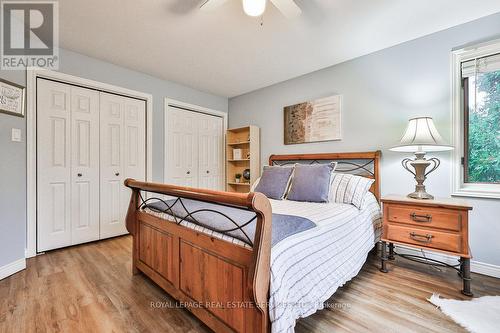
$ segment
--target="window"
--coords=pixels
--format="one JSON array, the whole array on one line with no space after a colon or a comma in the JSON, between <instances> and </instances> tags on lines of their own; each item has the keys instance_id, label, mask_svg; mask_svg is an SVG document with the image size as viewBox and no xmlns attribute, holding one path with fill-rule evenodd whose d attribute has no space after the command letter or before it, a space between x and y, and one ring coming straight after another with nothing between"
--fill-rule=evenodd
<instances>
[{"instance_id":1,"label":"window","mask_svg":"<svg viewBox=\"0 0 500 333\"><path fill-rule=\"evenodd\" d=\"M464 157L463 162L465 183L500 183L500 55L493 55L462 63L464 120Z\"/></svg>"},{"instance_id":2,"label":"window","mask_svg":"<svg viewBox=\"0 0 500 333\"><path fill-rule=\"evenodd\" d=\"M453 66L453 139L455 147L454 157L453 188L453 194L458 195L500 198L500 40L486 44L478 45L470 48L454 51L452 55Z\"/></svg>"}]
</instances>

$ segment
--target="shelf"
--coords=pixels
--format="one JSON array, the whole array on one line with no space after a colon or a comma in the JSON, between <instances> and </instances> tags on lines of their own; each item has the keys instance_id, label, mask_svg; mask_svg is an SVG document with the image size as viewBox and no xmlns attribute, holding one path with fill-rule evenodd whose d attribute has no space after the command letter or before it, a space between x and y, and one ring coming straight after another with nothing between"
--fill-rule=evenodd
<instances>
[{"instance_id":1,"label":"shelf","mask_svg":"<svg viewBox=\"0 0 500 333\"><path fill-rule=\"evenodd\" d=\"M228 146L232 146L246 144L250 144L250 141L243 141L239 142L227 143Z\"/></svg>"},{"instance_id":2,"label":"shelf","mask_svg":"<svg viewBox=\"0 0 500 333\"><path fill-rule=\"evenodd\" d=\"M250 183L244 182L241 183L231 182L226 183L229 185L245 186L250 186Z\"/></svg>"},{"instance_id":3,"label":"shelf","mask_svg":"<svg viewBox=\"0 0 500 333\"><path fill-rule=\"evenodd\" d=\"M237 162L246 161L250 161L250 159L229 159L228 162Z\"/></svg>"},{"instance_id":4,"label":"shelf","mask_svg":"<svg viewBox=\"0 0 500 333\"><path fill-rule=\"evenodd\" d=\"M243 126L243 127L228 129L228 132L236 133L243 132L248 132L250 127L251 126Z\"/></svg>"},{"instance_id":5,"label":"shelf","mask_svg":"<svg viewBox=\"0 0 500 333\"><path fill-rule=\"evenodd\" d=\"M226 190L230 192L244 193L248 193L253 183L260 175L260 139L259 128L255 126L249 125L250 126L241 127L227 130L226 135L226 142L225 146L226 154L225 164L226 168L226 174L224 178L226 182ZM239 183L236 182L235 176L245 174L246 170L249 170L252 182L242 177ZM235 154L236 150L240 151Z\"/></svg>"}]
</instances>

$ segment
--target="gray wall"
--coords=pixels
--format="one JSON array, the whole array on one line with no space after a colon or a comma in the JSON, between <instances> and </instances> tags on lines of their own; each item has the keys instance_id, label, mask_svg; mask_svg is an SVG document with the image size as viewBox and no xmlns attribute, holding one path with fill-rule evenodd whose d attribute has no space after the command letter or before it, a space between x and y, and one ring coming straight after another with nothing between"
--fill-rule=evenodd
<instances>
[{"instance_id":1,"label":"gray wall","mask_svg":"<svg viewBox=\"0 0 500 333\"><path fill-rule=\"evenodd\" d=\"M227 98L204 93L176 83L163 80L70 51L62 49L60 53L60 72L70 74L151 94L153 95L153 180L158 181L163 181L163 132L164 98L167 97L221 111L227 112L228 106ZM26 232L26 119L0 114L0 242L0 267L24 257ZM26 71L0 71L0 77L26 86ZM10 142L11 131L12 127L22 129L23 142L19 143Z\"/></svg>"},{"instance_id":2,"label":"gray wall","mask_svg":"<svg viewBox=\"0 0 500 333\"><path fill-rule=\"evenodd\" d=\"M387 150L398 142L411 116L431 115L443 137L451 140L450 54L452 49L465 44L500 36L500 13L402 44L253 92L230 99L229 104L229 123L232 128L253 123L261 128L261 159L265 164L270 154L361 151L381 149L383 156L381 169L382 193L406 194L412 191L414 182L411 174L402 169L400 162L402 158L411 156ZM342 123L343 141L284 146L283 141L283 106L333 94L342 94L344 107ZM500 200L490 199L469 199L474 206L471 216L470 240L474 260L500 266ZM450 196L451 153L435 153L443 162L441 167L431 175L426 183L429 192L438 196Z\"/></svg>"},{"instance_id":3,"label":"gray wall","mask_svg":"<svg viewBox=\"0 0 500 333\"><path fill-rule=\"evenodd\" d=\"M24 257L26 221L26 160L25 127L25 118L16 117L0 113L0 267L20 259ZM15 71L0 72L0 77L13 82L24 85L25 81L24 77ZM22 142L11 142L11 128L17 128L22 129Z\"/></svg>"}]
</instances>

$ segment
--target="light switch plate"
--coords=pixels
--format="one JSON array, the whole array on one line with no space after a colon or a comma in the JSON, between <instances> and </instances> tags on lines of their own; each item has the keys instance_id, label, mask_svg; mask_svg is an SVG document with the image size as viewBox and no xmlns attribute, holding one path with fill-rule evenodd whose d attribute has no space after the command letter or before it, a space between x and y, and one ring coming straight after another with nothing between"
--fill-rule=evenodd
<instances>
[{"instance_id":1,"label":"light switch plate","mask_svg":"<svg viewBox=\"0 0 500 333\"><path fill-rule=\"evenodd\" d=\"M22 138L21 129L13 128L12 127L11 137L11 141L14 142L21 142Z\"/></svg>"}]
</instances>

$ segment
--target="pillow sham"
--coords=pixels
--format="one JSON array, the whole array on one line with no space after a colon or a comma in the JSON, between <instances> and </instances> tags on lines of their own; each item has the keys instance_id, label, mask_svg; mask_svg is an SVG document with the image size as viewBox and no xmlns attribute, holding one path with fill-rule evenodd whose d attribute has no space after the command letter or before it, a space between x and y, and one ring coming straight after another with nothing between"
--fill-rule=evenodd
<instances>
[{"instance_id":1,"label":"pillow sham","mask_svg":"<svg viewBox=\"0 0 500 333\"><path fill-rule=\"evenodd\" d=\"M369 190L375 180L357 175L337 173L333 173L331 181L329 201L331 202L351 204L355 206L359 209L361 209L365 195Z\"/></svg>"},{"instance_id":2,"label":"pillow sham","mask_svg":"<svg viewBox=\"0 0 500 333\"><path fill-rule=\"evenodd\" d=\"M332 172L336 166L336 163L332 163L328 164L320 164L308 165L296 164L290 189L287 195L287 200L313 202L328 202L329 198L330 181Z\"/></svg>"},{"instance_id":3,"label":"pillow sham","mask_svg":"<svg viewBox=\"0 0 500 333\"><path fill-rule=\"evenodd\" d=\"M258 177L255 182L251 185L250 192L255 192L255 188L256 188L260 181L261 177Z\"/></svg>"},{"instance_id":4,"label":"pillow sham","mask_svg":"<svg viewBox=\"0 0 500 333\"><path fill-rule=\"evenodd\" d=\"M263 193L267 197L271 199L282 200L284 197L288 189L291 176L295 168L290 167L276 166L264 166L262 174L257 185L254 190L255 192L259 192Z\"/></svg>"}]
</instances>

